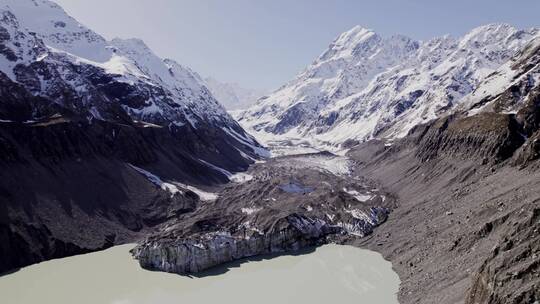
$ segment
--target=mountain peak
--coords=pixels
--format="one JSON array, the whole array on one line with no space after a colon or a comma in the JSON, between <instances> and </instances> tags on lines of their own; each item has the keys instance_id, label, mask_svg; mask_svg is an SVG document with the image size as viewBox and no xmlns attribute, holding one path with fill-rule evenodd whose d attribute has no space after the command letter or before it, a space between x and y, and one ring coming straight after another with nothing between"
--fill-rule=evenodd
<instances>
[{"instance_id":1,"label":"mountain peak","mask_svg":"<svg viewBox=\"0 0 540 304\"><path fill-rule=\"evenodd\" d=\"M355 26L351 29L339 35L340 36L336 39L335 43L353 41L358 41L370 36L376 34L372 29L366 28L358 25L356 26Z\"/></svg>"},{"instance_id":2,"label":"mountain peak","mask_svg":"<svg viewBox=\"0 0 540 304\"><path fill-rule=\"evenodd\" d=\"M475 33L492 32L498 32L505 31L503 32L510 31L516 31L515 27L507 23L490 23L488 24L482 25L472 29L469 33Z\"/></svg>"},{"instance_id":3,"label":"mountain peak","mask_svg":"<svg viewBox=\"0 0 540 304\"><path fill-rule=\"evenodd\" d=\"M267 139L270 132L277 137L281 136L303 138L310 135L313 143L325 149L330 145L338 145L350 139L364 140L376 137L395 138L405 136L410 128L452 110L463 98L474 90L480 81L507 61L530 40L534 38L536 30L518 30L509 24L490 24L473 29L462 37L455 39L447 35L422 42L400 35L383 37L368 29L358 26L340 35L319 58L295 79L248 110L242 117L244 126L262 133Z\"/></svg>"},{"instance_id":4,"label":"mountain peak","mask_svg":"<svg viewBox=\"0 0 540 304\"><path fill-rule=\"evenodd\" d=\"M140 39L136 38L130 38L126 39L120 38L115 38L110 41L110 44L119 49L125 51L132 53L136 53L141 55L153 53L152 51L144 41Z\"/></svg>"},{"instance_id":5,"label":"mountain peak","mask_svg":"<svg viewBox=\"0 0 540 304\"><path fill-rule=\"evenodd\" d=\"M362 27L357 25L350 30L343 33L333 42L333 47L353 47L377 35L373 30Z\"/></svg>"},{"instance_id":6,"label":"mountain peak","mask_svg":"<svg viewBox=\"0 0 540 304\"><path fill-rule=\"evenodd\" d=\"M474 48L488 44L492 43L494 41L504 41L513 34L515 34L518 30L514 27L508 24L504 23L493 23L474 28L466 34L465 34L461 40L460 47L463 48Z\"/></svg>"},{"instance_id":7,"label":"mountain peak","mask_svg":"<svg viewBox=\"0 0 540 304\"><path fill-rule=\"evenodd\" d=\"M21 75L14 72L16 65L20 71L23 65L31 71L30 65L35 62L41 62L51 69L56 81L51 81L33 84L31 88L34 93L58 99L56 95L58 83L63 81L65 74L73 72L60 69L62 62L70 62L76 66L82 66L89 71L109 74L115 81L137 86L137 90L141 90L138 102L124 106L135 119L152 119L157 122L170 121L183 121L185 116L196 117L206 121L231 123L232 119L209 92L199 75L173 61L160 58L141 40L136 38L126 39L117 38L109 41L69 16L60 6L53 2L45 0L0 0L0 15L9 16L0 21L8 32L8 39L3 46L9 59L4 61L0 53L0 71L16 82ZM70 81L67 86L74 89L76 95L80 94L83 99L89 98L85 89L94 86L84 75L69 75ZM161 90L160 94L149 94L151 88ZM37 49L35 45L40 45L42 49ZM53 57L60 60L48 60Z\"/></svg>"},{"instance_id":8,"label":"mountain peak","mask_svg":"<svg viewBox=\"0 0 540 304\"><path fill-rule=\"evenodd\" d=\"M318 58L318 62L324 62L330 60L351 58L354 54L356 49L374 49L375 47L381 39L374 31L358 26L356 26L348 31L343 33L337 37L322 55Z\"/></svg>"},{"instance_id":9,"label":"mountain peak","mask_svg":"<svg viewBox=\"0 0 540 304\"><path fill-rule=\"evenodd\" d=\"M106 41L103 37L86 27L70 16L57 4L51 1L45 0L3 0L0 10L4 10L9 11L15 15L20 25L20 30L26 30L30 32L35 32L48 46L65 51L71 54L97 62L105 62L109 60L112 53L105 49Z\"/></svg>"}]
</instances>

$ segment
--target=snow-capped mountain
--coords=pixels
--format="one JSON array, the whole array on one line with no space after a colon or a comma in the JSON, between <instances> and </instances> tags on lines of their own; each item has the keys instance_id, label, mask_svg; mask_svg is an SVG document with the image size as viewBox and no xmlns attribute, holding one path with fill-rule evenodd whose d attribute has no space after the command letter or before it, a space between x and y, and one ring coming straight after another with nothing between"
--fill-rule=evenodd
<instances>
[{"instance_id":1,"label":"snow-capped mountain","mask_svg":"<svg viewBox=\"0 0 540 304\"><path fill-rule=\"evenodd\" d=\"M221 82L211 77L205 78L206 85L219 102L229 111L245 109L252 105L261 97L267 93L266 91L258 89L251 89L245 88L236 83Z\"/></svg>"},{"instance_id":2,"label":"snow-capped mountain","mask_svg":"<svg viewBox=\"0 0 540 304\"><path fill-rule=\"evenodd\" d=\"M59 5L47 0L0 0L0 71L12 81L22 85L32 94L50 100L54 106L36 105L22 117L0 117L4 120L33 120L53 114L61 110L94 119L109 121L130 120L166 128L181 137L186 132L199 133L199 137L205 137L206 143L193 144L201 154L228 155L228 159L258 157L265 152L254 139L244 131L216 100L198 74L172 60L159 58L139 39L116 39L108 41L72 18ZM210 136L225 139L225 144L213 142Z\"/></svg>"},{"instance_id":3,"label":"snow-capped mountain","mask_svg":"<svg viewBox=\"0 0 540 304\"><path fill-rule=\"evenodd\" d=\"M322 55L293 80L268 96L260 99L258 103L237 117L242 125L255 131L262 139L289 140L309 137L312 145L327 148L335 148L350 140L361 141L376 137L391 138L402 137L415 125L431 120L456 108L465 96L473 92L483 79L503 65L518 51L540 33L537 29L518 30L508 24L491 24L474 29L460 38L445 36L422 42L402 36L382 37L371 30L357 27L339 36Z\"/></svg>"},{"instance_id":4,"label":"snow-capped mountain","mask_svg":"<svg viewBox=\"0 0 540 304\"><path fill-rule=\"evenodd\" d=\"M138 107L128 107L130 112L142 119L152 116L170 120L185 115L195 114L201 118L229 120L228 115L207 90L199 76L188 69L171 60L158 58L142 41L135 39L115 39L109 42L94 32L85 27L69 16L55 3L45 0L3 0L2 14L3 14L2 24L8 35L15 38L22 47L17 47L14 43L10 49L21 55L13 61L3 57L4 63L1 70L15 81L21 82L21 76L16 74L22 69L21 65L30 66L36 62L72 64L77 66L100 69L122 83L158 87L167 90L163 96L152 96ZM85 83L83 79L66 79L65 84L85 95L91 84ZM37 92L50 91L52 85L49 81L41 81L41 88L34 88ZM60 77L67 77L68 71L58 71Z\"/></svg>"},{"instance_id":5,"label":"snow-capped mountain","mask_svg":"<svg viewBox=\"0 0 540 304\"><path fill-rule=\"evenodd\" d=\"M540 36L533 40L520 51L515 54L510 60L485 78L477 87L473 92L464 98L460 108L469 115L473 115L480 112L487 112L508 113L517 114L529 101L535 103L531 99L537 98L540 81Z\"/></svg>"}]
</instances>

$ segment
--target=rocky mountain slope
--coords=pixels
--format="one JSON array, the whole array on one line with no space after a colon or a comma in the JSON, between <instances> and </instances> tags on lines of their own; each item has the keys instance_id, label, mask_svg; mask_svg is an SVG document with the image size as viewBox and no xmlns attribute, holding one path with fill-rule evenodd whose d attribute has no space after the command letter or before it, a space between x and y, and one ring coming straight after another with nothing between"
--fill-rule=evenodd
<instances>
[{"instance_id":1,"label":"rocky mountain slope","mask_svg":"<svg viewBox=\"0 0 540 304\"><path fill-rule=\"evenodd\" d=\"M503 65L518 51L539 34L538 29L518 30L507 24L489 24L475 29L460 38L445 36L422 42L402 36L383 37L370 30L357 27L339 36L320 57L315 60L304 72L275 92L259 100L257 104L238 116L240 123L246 127L259 133L261 139L288 140L300 138L309 138L313 146L325 149L333 149L350 141L362 141L374 138L397 138L405 136L412 127L449 113L462 103L463 99L474 91L485 78Z\"/></svg>"},{"instance_id":2,"label":"rocky mountain slope","mask_svg":"<svg viewBox=\"0 0 540 304\"><path fill-rule=\"evenodd\" d=\"M236 83L229 83L221 82L211 77L205 78L205 83L208 88L216 98L226 109L230 111L247 109L247 108L255 103L260 97L264 96L267 92L259 89L251 89L245 88Z\"/></svg>"},{"instance_id":3,"label":"rocky mountain slope","mask_svg":"<svg viewBox=\"0 0 540 304\"><path fill-rule=\"evenodd\" d=\"M141 40L133 39L108 41L69 16L54 2L43 0L0 0L0 164L2 177L0 181L0 223L1 255L0 272L46 259L95 250L135 239L137 234L158 224L173 215L193 209L206 192L198 189L227 182L234 172L242 171L268 153L231 118L206 87L203 80L194 72L171 60L158 58Z\"/></svg>"},{"instance_id":4,"label":"rocky mountain slope","mask_svg":"<svg viewBox=\"0 0 540 304\"><path fill-rule=\"evenodd\" d=\"M363 164L361 169L365 177L380 181L382 187L395 194L399 202L389 219L371 239L356 243L382 252L391 261L403 280L399 296L402 303L537 303L540 298L539 204L536 188L540 182L538 174L538 144L540 97L538 78L538 65L540 56L539 39L527 44L511 61L484 81L463 106L465 110L414 128L403 140L397 141L391 146L369 142L352 149L348 156Z\"/></svg>"}]
</instances>

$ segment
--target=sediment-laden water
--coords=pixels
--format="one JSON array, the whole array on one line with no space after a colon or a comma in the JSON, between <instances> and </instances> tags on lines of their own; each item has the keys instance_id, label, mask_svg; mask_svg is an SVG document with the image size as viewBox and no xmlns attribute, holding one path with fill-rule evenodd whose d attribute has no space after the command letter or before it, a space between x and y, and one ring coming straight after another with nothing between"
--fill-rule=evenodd
<instances>
[{"instance_id":1,"label":"sediment-laden water","mask_svg":"<svg viewBox=\"0 0 540 304\"><path fill-rule=\"evenodd\" d=\"M398 303L396 294L399 284L398 276L392 271L391 264L385 260L377 253L348 246L328 245L296 255L285 255L269 259L261 258L219 267L199 277L189 277L143 270L128 252L135 245L123 245L101 252L50 261L28 267L11 274L0 277L0 302L14 304L135 304L210 303L308 303L312 304L323 303L368 303L391 304Z\"/></svg>"}]
</instances>

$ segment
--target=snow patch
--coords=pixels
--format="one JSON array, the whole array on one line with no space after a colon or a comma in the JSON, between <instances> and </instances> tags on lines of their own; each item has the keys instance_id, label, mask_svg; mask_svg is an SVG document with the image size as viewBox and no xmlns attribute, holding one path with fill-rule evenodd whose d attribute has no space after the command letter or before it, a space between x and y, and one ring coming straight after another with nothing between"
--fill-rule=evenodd
<instances>
[{"instance_id":1,"label":"snow patch","mask_svg":"<svg viewBox=\"0 0 540 304\"><path fill-rule=\"evenodd\" d=\"M170 193L172 197L177 194L183 194L185 193L178 188L179 187L189 190L197 194L202 201L213 201L219 198L217 194L204 191L193 186L180 183L176 182L170 183L164 182L157 176L143 169L130 164L128 165L143 175L151 182L162 189Z\"/></svg>"},{"instance_id":2,"label":"snow patch","mask_svg":"<svg viewBox=\"0 0 540 304\"><path fill-rule=\"evenodd\" d=\"M173 184L165 182L164 182L157 176L143 169L130 164L129 165L130 167L134 169L138 172L145 176L148 180L157 186L161 188L161 189L170 193L172 197L177 194L183 194L183 192L178 189L178 187Z\"/></svg>"},{"instance_id":3,"label":"snow patch","mask_svg":"<svg viewBox=\"0 0 540 304\"><path fill-rule=\"evenodd\" d=\"M361 202L365 202L373 198L374 196L368 193L364 194L362 194L359 192L355 190L348 190L347 188L343 188L343 191L349 194L355 198L357 200Z\"/></svg>"},{"instance_id":4,"label":"snow patch","mask_svg":"<svg viewBox=\"0 0 540 304\"><path fill-rule=\"evenodd\" d=\"M255 178L251 175L246 173L236 173L229 177L229 178L232 182L239 183L244 183L252 180Z\"/></svg>"},{"instance_id":5,"label":"snow patch","mask_svg":"<svg viewBox=\"0 0 540 304\"><path fill-rule=\"evenodd\" d=\"M197 194L199 197L201 201L214 201L218 199L218 194L205 191L193 186L185 184L179 183L174 183L177 185L181 187L189 190Z\"/></svg>"},{"instance_id":6,"label":"snow patch","mask_svg":"<svg viewBox=\"0 0 540 304\"><path fill-rule=\"evenodd\" d=\"M228 178L232 177L233 174L230 172L224 169L214 165L201 159L198 159L199 161L212 169L219 172L224 175Z\"/></svg>"},{"instance_id":7,"label":"snow patch","mask_svg":"<svg viewBox=\"0 0 540 304\"><path fill-rule=\"evenodd\" d=\"M201 159L199 159L199 161L211 168L221 173L227 177L231 182L240 183L244 183L253 180L253 176L249 174L240 172L238 173L232 173L227 170L224 169L207 162Z\"/></svg>"},{"instance_id":8,"label":"snow patch","mask_svg":"<svg viewBox=\"0 0 540 304\"><path fill-rule=\"evenodd\" d=\"M235 139L244 145L249 147L255 154L263 158L270 158L271 156L270 152L266 149L262 147L258 146L258 145L255 140L255 139L249 137L249 135L243 136L237 133L236 131L231 128L227 127L223 127L222 130Z\"/></svg>"},{"instance_id":9,"label":"snow patch","mask_svg":"<svg viewBox=\"0 0 540 304\"><path fill-rule=\"evenodd\" d=\"M258 212L263 209L259 207L252 207L250 208L241 208L241 212L245 214L250 215L254 213Z\"/></svg>"},{"instance_id":10,"label":"snow patch","mask_svg":"<svg viewBox=\"0 0 540 304\"><path fill-rule=\"evenodd\" d=\"M345 210L346 213L350 214L353 218L361 220L368 223L372 225L374 225L376 224L370 216L363 211L355 209L351 209L353 210Z\"/></svg>"}]
</instances>

